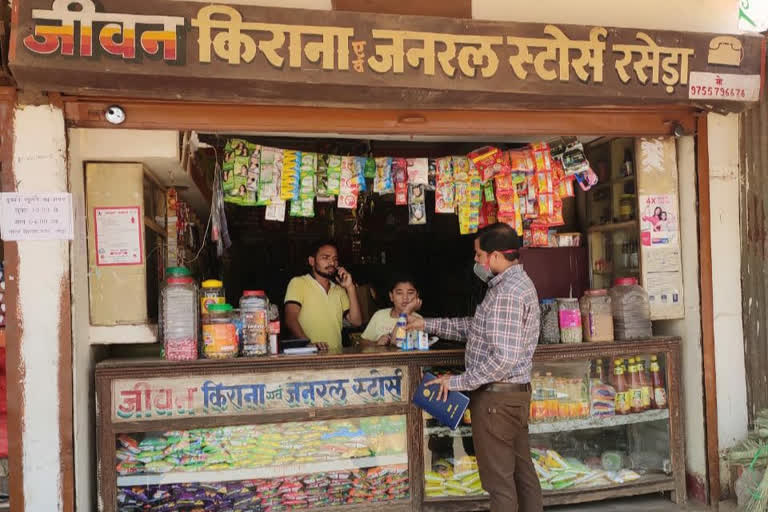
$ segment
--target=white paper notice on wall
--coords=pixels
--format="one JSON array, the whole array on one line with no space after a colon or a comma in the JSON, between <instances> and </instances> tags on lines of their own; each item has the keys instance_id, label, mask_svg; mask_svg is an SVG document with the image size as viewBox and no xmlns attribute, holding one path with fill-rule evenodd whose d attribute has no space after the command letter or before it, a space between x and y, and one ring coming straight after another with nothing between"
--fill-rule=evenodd
<instances>
[{"instance_id":1,"label":"white paper notice on wall","mask_svg":"<svg viewBox=\"0 0 768 512\"><path fill-rule=\"evenodd\" d=\"M0 197L2 201L0 209L0 229L3 241L52 240L73 240L72 196L68 193L1 193Z\"/></svg>"},{"instance_id":2,"label":"white paper notice on wall","mask_svg":"<svg viewBox=\"0 0 768 512\"><path fill-rule=\"evenodd\" d=\"M97 266L116 266L143 265L143 244L142 240L143 220L140 206L129 206L125 207L94 207L96 262Z\"/></svg>"},{"instance_id":3,"label":"white paper notice on wall","mask_svg":"<svg viewBox=\"0 0 768 512\"><path fill-rule=\"evenodd\" d=\"M697 72L691 71L689 79L689 99L697 99L727 101L758 101L760 96L761 82L761 75L746 75L703 72Z\"/></svg>"}]
</instances>

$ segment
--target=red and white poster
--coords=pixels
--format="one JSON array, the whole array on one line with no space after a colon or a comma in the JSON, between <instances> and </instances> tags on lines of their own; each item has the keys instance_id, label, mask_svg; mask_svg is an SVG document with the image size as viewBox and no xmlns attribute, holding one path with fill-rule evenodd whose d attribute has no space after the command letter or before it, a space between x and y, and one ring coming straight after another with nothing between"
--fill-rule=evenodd
<instances>
[{"instance_id":1,"label":"red and white poster","mask_svg":"<svg viewBox=\"0 0 768 512\"><path fill-rule=\"evenodd\" d=\"M115 266L138 265L143 264L143 245L142 240L143 220L141 214L141 210L139 206L129 207L108 207L94 208L96 261L97 266Z\"/></svg>"}]
</instances>

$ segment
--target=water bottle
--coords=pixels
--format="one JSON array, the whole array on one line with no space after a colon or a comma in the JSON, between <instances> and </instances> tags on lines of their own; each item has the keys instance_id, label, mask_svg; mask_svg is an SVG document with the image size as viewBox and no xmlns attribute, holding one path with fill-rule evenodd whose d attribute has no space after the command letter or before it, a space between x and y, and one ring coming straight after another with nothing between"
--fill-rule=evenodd
<instances>
[{"instance_id":1,"label":"water bottle","mask_svg":"<svg viewBox=\"0 0 768 512\"><path fill-rule=\"evenodd\" d=\"M407 323L407 315L404 313L400 313L396 326L396 344L401 347L402 350L409 350L408 343L407 333L406 329Z\"/></svg>"}]
</instances>

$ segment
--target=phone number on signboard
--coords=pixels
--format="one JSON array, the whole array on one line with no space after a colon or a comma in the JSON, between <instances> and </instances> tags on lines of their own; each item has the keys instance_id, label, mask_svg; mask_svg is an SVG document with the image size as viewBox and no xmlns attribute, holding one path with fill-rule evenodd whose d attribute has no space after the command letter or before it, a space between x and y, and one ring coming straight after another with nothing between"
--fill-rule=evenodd
<instances>
[{"instance_id":1,"label":"phone number on signboard","mask_svg":"<svg viewBox=\"0 0 768 512\"><path fill-rule=\"evenodd\" d=\"M723 97L746 97L745 89L737 88L726 88L707 86L702 86L692 85L690 89L690 96L700 96Z\"/></svg>"}]
</instances>

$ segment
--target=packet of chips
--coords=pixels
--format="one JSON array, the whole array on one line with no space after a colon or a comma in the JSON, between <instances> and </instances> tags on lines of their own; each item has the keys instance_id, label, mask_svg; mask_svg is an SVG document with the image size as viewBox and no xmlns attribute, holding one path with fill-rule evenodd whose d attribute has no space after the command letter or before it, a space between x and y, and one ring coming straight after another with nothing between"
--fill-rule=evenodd
<instances>
[{"instance_id":1,"label":"packet of chips","mask_svg":"<svg viewBox=\"0 0 768 512\"><path fill-rule=\"evenodd\" d=\"M392 158L392 176L395 188L395 205L408 205L408 185L407 162L406 158Z\"/></svg>"},{"instance_id":2,"label":"packet of chips","mask_svg":"<svg viewBox=\"0 0 768 512\"><path fill-rule=\"evenodd\" d=\"M300 169L299 199L305 199L314 198L316 194L316 181L315 176L317 168L317 153L303 152L301 156Z\"/></svg>"},{"instance_id":3,"label":"packet of chips","mask_svg":"<svg viewBox=\"0 0 768 512\"><path fill-rule=\"evenodd\" d=\"M408 184L409 225L417 225L426 224L425 186L426 185L420 185Z\"/></svg>"},{"instance_id":4,"label":"packet of chips","mask_svg":"<svg viewBox=\"0 0 768 512\"><path fill-rule=\"evenodd\" d=\"M503 152L498 148L491 146L485 146L474 151L470 152L468 156L479 172L482 181L486 182L494 176L498 174L510 173L509 163Z\"/></svg>"},{"instance_id":5,"label":"packet of chips","mask_svg":"<svg viewBox=\"0 0 768 512\"><path fill-rule=\"evenodd\" d=\"M342 157L338 155L328 155L328 187L327 191L328 195L333 196L339 195L341 186L341 171Z\"/></svg>"},{"instance_id":6,"label":"packet of chips","mask_svg":"<svg viewBox=\"0 0 768 512\"><path fill-rule=\"evenodd\" d=\"M394 186L392 178L392 159L389 157L379 157L375 159L376 163L376 174L374 180L374 192L380 195L382 195L394 193Z\"/></svg>"},{"instance_id":7,"label":"packet of chips","mask_svg":"<svg viewBox=\"0 0 768 512\"><path fill-rule=\"evenodd\" d=\"M507 153L507 157L510 169L512 172L531 173L535 171L535 165L532 152L528 147L524 149L514 150L509 150Z\"/></svg>"},{"instance_id":8,"label":"packet of chips","mask_svg":"<svg viewBox=\"0 0 768 512\"><path fill-rule=\"evenodd\" d=\"M453 177L456 182L463 181L469 181L470 166L469 159L465 156L452 156L453 172Z\"/></svg>"},{"instance_id":9,"label":"packet of chips","mask_svg":"<svg viewBox=\"0 0 768 512\"><path fill-rule=\"evenodd\" d=\"M316 190L316 199L320 202L328 202L332 200L329 193L329 177L328 173L329 167L329 155L325 154L318 154L317 168L315 176Z\"/></svg>"},{"instance_id":10,"label":"packet of chips","mask_svg":"<svg viewBox=\"0 0 768 512\"><path fill-rule=\"evenodd\" d=\"M358 183L358 177L356 173L355 165L356 157L346 156L342 158L341 166L340 191L337 204L338 208L353 209L357 207L358 195L359 188Z\"/></svg>"},{"instance_id":11,"label":"packet of chips","mask_svg":"<svg viewBox=\"0 0 768 512\"><path fill-rule=\"evenodd\" d=\"M542 142L531 145L531 150L533 154L533 158L535 165L535 170L538 172L547 172L552 170L552 161L550 149L547 143Z\"/></svg>"},{"instance_id":12,"label":"packet of chips","mask_svg":"<svg viewBox=\"0 0 768 512\"><path fill-rule=\"evenodd\" d=\"M287 200L299 199L301 160L301 152L289 150L283 150L283 170L281 178L281 184L280 199L284 201Z\"/></svg>"}]
</instances>

